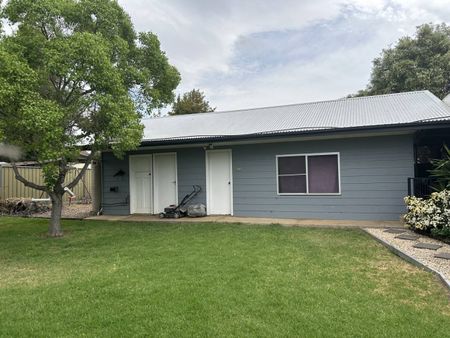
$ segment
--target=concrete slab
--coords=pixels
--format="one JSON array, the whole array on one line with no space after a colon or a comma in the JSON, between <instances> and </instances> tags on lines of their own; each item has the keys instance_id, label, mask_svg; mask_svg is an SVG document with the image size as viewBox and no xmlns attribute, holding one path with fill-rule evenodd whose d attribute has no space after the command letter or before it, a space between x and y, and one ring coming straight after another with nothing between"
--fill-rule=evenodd
<instances>
[{"instance_id":1,"label":"concrete slab","mask_svg":"<svg viewBox=\"0 0 450 338\"><path fill-rule=\"evenodd\" d=\"M389 233L398 234L405 233L406 231L405 229L392 228L384 230L384 232Z\"/></svg>"},{"instance_id":2,"label":"concrete slab","mask_svg":"<svg viewBox=\"0 0 450 338\"><path fill-rule=\"evenodd\" d=\"M398 228L403 225L398 221L366 221L344 220L332 220L310 219L291 219L269 218L246 217L215 215L198 218L191 218L187 217L178 219L160 219L157 215L136 214L131 215L121 216L102 215L85 218L89 220L127 221L132 222L160 222L199 223L232 223L255 224L279 224L285 226L314 227L347 228L392 228L390 227Z\"/></svg>"},{"instance_id":3,"label":"concrete slab","mask_svg":"<svg viewBox=\"0 0 450 338\"><path fill-rule=\"evenodd\" d=\"M429 243L424 243L420 242L413 245L414 248L425 249L432 250L436 250L442 247L442 245L435 244Z\"/></svg>"},{"instance_id":4,"label":"concrete slab","mask_svg":"<svg viewBox=\"0 0 450 338\"><path fill-rule=\"evenodd\" d=\"M440 258L448 260L450 260L450 253L442 252L441 253L437 253L435 256L436 258Z\"/></svg>"},{"instance_id":5,"label":"concrete slab","mask_svg":"<svg viewBox=\"0 0 450 338\"><path fill-rule=\"evenodd\" d=\"M404 240L408 240L413 241L418 239L419 237L414 235L404 234L400 234L402 235L395 236L395 238Z\"/></svg>"}]
</instances>

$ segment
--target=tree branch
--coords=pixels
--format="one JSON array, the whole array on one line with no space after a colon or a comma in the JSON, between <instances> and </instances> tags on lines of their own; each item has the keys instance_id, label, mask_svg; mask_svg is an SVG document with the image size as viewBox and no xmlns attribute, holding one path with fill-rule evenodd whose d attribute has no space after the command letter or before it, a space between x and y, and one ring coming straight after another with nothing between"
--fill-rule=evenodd
<instances>
[{"instance_id":1,"label":"tree branch","mask_svg":"<svg viewBox=\"0 0 450 338\"><path fill-rule=\"evenodd\" d=\"M96 152L92 151L91 152L87 158L86 157L86 161L82 169L75 178L72 182L64 186L64 187L68 187L66 188L71 189L75 187L87 171L88 167L92 160Z\"/></svg>"},{"instance_id":2,"label":"tree branch","mask_svg":"<svg viewBox=\"0 0 450 338\"><path fill-rule=\"evenodd\" d=\"M80 95L81 96L83 96L91 93L95 91L95 88L91 88L91 89L83 91Z\"/></svg>"},{"instance_id":3,"label":"tree branch","mask_svg":"<svg viewBox=\"0 0 450 338\"><path fill-rule=\"evenodd\" d=\"M91 89L86 90L79 93L78 98L82 97L83 96L87 95L95 91L95 88L91 88ZM65 100L65 104L69 104L71 98L75 90L75 85L74 86L71 90L67 96Z\"/></svg>"},{"instance_id":4,"label":"tree branch","mask_svg":"<svg viewBox=\"0 0 450 338\"><path fill-rule=\"evenodd\" d=\"M66 80L66 77L63 77L61 78L62 82L62 87L60 88L61 92L64 92L66 88L70 81L70 80L68 77Z\"/></svg>"},{"instance_id":5,"label":"tree branch","mask_svg":"<svg viewBox=\"0 0 450 338\"><path fill-rule=\"evenodd\" d=\"M48 39L49 41L49 37L50 38L46 28L45 25L46 24L42 24L40 28L41 29L41 33L43 34L47 41Z\"/></svg>"},{"instance_id":6,"label":"tree branch","mask_svg":"<svg viewBox=\"0 0 450 338\"><path fill-rule=\"evenodd\" d=\"M69 93L66 97L64 101L65 104L67 105L75 89L75 83L72 88L71 88Z\"/></svg>"},{"instance_id":7,"label":"tree branch","mask_svg":"<svg viewBox=\"0 0 450 338\"><path fill-rule=\"evenodd\" d=\"M67 163L65 159L61 159L59 162L59 171L58 178L57 180L54 188L55 192L57 192L56 190L60 188L61 188L61 191L64 192L63 188L63 184L68 170Z\"/></svg>"},{"instance_id":8,"label":"tree branch","mask_svg":"<svg viewBox=\"0 0 450 338\"><path fill-rule=\"evenodd\" d=\"M52 78L52 74L51 76L50 74L49 79L53 86L55 90L59 93L59 86L57 86L55 82Z\"/></svg>"},{"instance_id":9,"label":"tree branch","mask_svg":"<svg viewBox=\"0 0 450 338\"><path fill-rule=\"evenodd\" d=\"M42 185L39 185L29 181L22 176L19 172L19 171L15 163L13 161L11 164L15 175L15 178L26 186L34 189L47 192L47 187Z\"/></svg>"}]
</instances>

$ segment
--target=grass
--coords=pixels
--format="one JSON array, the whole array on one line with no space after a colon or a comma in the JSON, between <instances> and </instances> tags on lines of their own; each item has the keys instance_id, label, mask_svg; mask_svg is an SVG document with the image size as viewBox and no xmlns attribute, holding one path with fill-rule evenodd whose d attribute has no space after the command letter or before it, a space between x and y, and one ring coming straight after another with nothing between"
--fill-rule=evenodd
<instances>
[{"instance_id":1,"label":"grass","mask_svg":"<svg viewBox=\"0 0 450 338\"><path fill-rule=\"evenodd\" d=\"M67 234L63 239L51 239L43 236L47 228L47 220L2 217L0 221L0 336L59 336L154 336L163 337L186 336L271 336L340 337L344 336L389 337L405 336L424 337L444 337L450 335L450 309L448 293L433 275L410 265L393 255L360 230L319 229L220 224L130 223L90 221L64 221L63 226Z\"/></svg>"}]
</instances>

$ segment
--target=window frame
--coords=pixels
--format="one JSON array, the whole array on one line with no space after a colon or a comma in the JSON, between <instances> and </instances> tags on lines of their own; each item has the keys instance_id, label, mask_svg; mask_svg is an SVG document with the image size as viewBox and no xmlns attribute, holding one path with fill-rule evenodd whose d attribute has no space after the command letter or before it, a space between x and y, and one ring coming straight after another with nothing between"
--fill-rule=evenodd
<instances>
[{"instance_id":1,"label":"window frame","mask_svg":"<svg viewBox=\"0 0 450 338\"><path fill-rule=\"evenodd\" d=\"M277 195L282 196L341 196L341 181L340 158L340 152L324 152L322 153L310 153L288 154L281 154L275 156L276 172L276 177ZM308 156L326 156L328 155L337 155L338 184L338 192L334 193L309 193L309 179ZM305 157L305 167L306 187L306 193L281 193L279 190L279 176L289 176L287 175L279 175L278 160L281 157L301 157L301 156ZM304 174L298 174L299 176Z\"/></svg>"}]
</instances>

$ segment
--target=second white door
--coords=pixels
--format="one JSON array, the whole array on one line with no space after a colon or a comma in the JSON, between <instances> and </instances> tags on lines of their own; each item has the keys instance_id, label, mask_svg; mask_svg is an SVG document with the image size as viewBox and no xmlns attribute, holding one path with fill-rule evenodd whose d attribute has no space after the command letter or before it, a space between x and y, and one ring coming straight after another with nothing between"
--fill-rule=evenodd
<instances>
[{"instance_id":1,"label":"second white door","mask_svg":"<svg viewBox=\"0 0 450 338\"><path fill-rule=\"evenodd\" d=\"M232 214L232 165L231 150L211 150L206 152L207 187L207 210L209 215L228 215Z\"/></svg>"},{"instance_id":2,"label":"second white door","mask_svg":"<svg viewBox=\"0 0 450 338\"><path fill-rule=\"evenodd\" d=\"M132 214L137 213L148 214L153 212L152 207L152 155L131 155L129 159L130 173L130 211Z\"/></svg>"},{"instance_id":3,"label":"second white door","mask_svg":"<svg viewBox=\"0 0 450 338\"><path fill-rule=\"evenodd\" d=\"M161 154L154 154L154 197L155 205L154 209L155 213L163 212L165 207L173 204L177 204L177 174L176 153L163 153Z\"/></svg>"}]
</instances>

